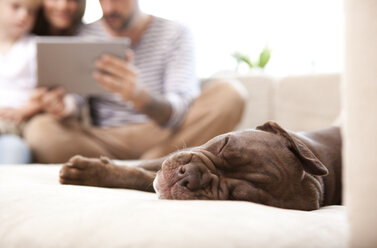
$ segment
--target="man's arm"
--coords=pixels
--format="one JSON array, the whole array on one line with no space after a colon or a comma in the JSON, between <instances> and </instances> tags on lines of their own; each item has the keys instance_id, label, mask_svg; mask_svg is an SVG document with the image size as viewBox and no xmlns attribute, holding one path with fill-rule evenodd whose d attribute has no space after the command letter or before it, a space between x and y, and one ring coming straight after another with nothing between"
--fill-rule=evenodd
<instances>
[{"instance_id":1,"label":"man's arm","mask_svg":"<svg viewBox=\"0 0 377 248\"><path fill-rule=\"evenodd\" d=\"M119 94L123 100L133 104L136 110L154 120L162 126L170 128L177 128L182 121L191 103L199 93L200 89L198 81L195 74L195 62L193 44L190 33L182 27L175 32L175 37L169 39L169 44L168 48L164 50L165 55L163 69L164 70L157 72L163 75L162 89L163 95L153 95L146 89L141 86L143 84L139 80L138 69L131 63L132 59L132 52L128 51L124 60L111 56L102 56L95 64L98 70L94 75L101 86L110 92Z\"/></svg>"},{"instance_id":2,"label":"man's arm","mask_svg":"<svg viewBox=\"0 0 377 248\"><path fill-rule=\"evenodd\" d=\"M145 114L162 126L166 124L169 120L171 116L172 112L172 107L170 103L170 102L163 98L159 97L160 98L151 96L148 92L144 91L139 93L139 97L135 100L134 105L135 109L139 111L141 113Z\"/></svg>"}]
</instances>

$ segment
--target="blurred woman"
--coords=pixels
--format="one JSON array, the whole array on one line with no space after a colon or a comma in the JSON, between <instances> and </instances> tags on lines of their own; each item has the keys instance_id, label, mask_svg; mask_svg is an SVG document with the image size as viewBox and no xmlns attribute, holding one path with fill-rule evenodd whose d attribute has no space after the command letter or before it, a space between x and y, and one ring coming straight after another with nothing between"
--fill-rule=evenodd
<instances>
[{"instance_id":1,"label":"blurred woman","mask_svg":"<svg viewBox=\"0 0 377 248\"><path fill-rule=\"evenodd\" d=\"M36 23L34 28L32 32L37 35L44 36L68 36L75 35L82 24L82 18L84 14L85 10L86 0L43 0L42 7L38 13Z\"/></svg>"},{"instance_id":2,"label":"blurred woman","mask_svg":"<svg viewBox=\"0 0 377 248\"><path fill-rule=\"evenodd\" d=\"M38 96L31 102L26 105L22 108L2 108L0 103L0 164L22 164L32 162L31 153L29 147L22 138L23 128L25 122L34 115L43 111L41 101L35 99L42 99L43 95L47 95L46 90L35 90ZM82 24L81 20L84 15L86 0L43 0L41 9L33 12L33 17L27 22L31 22L29 29L24 31L24 36L31 31L34 34L44 36L66 36L75 35ZM15 78L22 77L21 70L17 71L11 70L19 74L11 75ZM0 67L0 86L3 81L1 72L7 69ZM18 100L16 99L9 99L9 94L3 97L1 103L7 100ZM3 5L1 9L2 12L1 17L5 17L4 11L7 9ZM33 74L29 79L34 81L34 68ZM5 30L2 24L0 34ZM0 63L3 55L0 52ZM2 5L8 3L1 0ZM13 48L12 53L17 56ZM13 18L18 18L14 14ZM24 62L24 64L33 64ZM11 0L14 1L22 1L20 0ZM30 0L21 0L28 1L33 2ZM1 39L5 36L1 35ZM13 34L15 29L13 28ZM32 12L28 11L26 13Z\"/></svg>"}]
</instances>

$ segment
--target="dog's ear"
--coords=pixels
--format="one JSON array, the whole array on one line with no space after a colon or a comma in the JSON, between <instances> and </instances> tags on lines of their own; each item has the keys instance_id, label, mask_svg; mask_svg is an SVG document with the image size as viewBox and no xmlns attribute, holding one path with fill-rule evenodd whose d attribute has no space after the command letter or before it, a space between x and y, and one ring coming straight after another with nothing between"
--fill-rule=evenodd
<instances>
[{"instance_id":1,"label":"dog's ear","mask_svg":"<svg viewBox=\"0 0 377 248\"><path fill-rule=\"evenodd\" d=\"M298 139L291 135L276 123L271 121L268 121L264 125L256 127L256 129L268 132L282 136L287 141L287 145L292 152L297 156L302 163L305 171L311 174L320 176L324 176L328 174L328 170L323 164L312 152L307 146Z\"/></svg>"}]
</instances>

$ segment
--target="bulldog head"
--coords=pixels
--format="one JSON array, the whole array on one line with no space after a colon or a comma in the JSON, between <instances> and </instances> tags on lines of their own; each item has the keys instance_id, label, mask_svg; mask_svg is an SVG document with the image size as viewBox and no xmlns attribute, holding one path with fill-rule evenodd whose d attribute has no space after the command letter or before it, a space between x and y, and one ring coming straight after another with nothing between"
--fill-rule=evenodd
<instances>
[{"instance_id":1,"label":"bulldog head","mask_svg":"<svg viewBox=\"0 0 377 248\"><path fill-rule=\"evenodd\" d=\"M240 131L217 136L202 146L175 153L165 160L154 181L154 187L160 199L178 199L183 200L188 199L234 200L249 201L277 207L305 210L312 210L320 207L323 197L323 183L321 177L329 173L326 168L310 150L307 146L295 137L287 132L274 122L269 122L252 130Z\"/></svg>"}]
</instances>

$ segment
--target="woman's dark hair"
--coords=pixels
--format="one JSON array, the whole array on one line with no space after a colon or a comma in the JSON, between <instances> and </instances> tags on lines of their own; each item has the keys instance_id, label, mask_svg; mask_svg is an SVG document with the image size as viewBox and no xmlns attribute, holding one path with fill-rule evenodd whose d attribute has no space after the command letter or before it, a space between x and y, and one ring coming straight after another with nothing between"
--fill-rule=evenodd
<instances>
[{"instance_id":1,"label":"woman's dark hair","mask_svg":"<svg viewBox=\"0 0 377 248\"><path fill-rule=\"evenodd\" d=\"M72 23L71 27L68 28L60 31L58 34L52 34L49 22L46 19L43 6L40 8L37 14L37 15L34 27L32 31L33 34L43 36L48 36L57 35L66 36L75 35L79 26L82 24L82 18L85 12L86 0L76 0L79 4L78 10L76 14Z\"/></svg>"}]
</instances>

